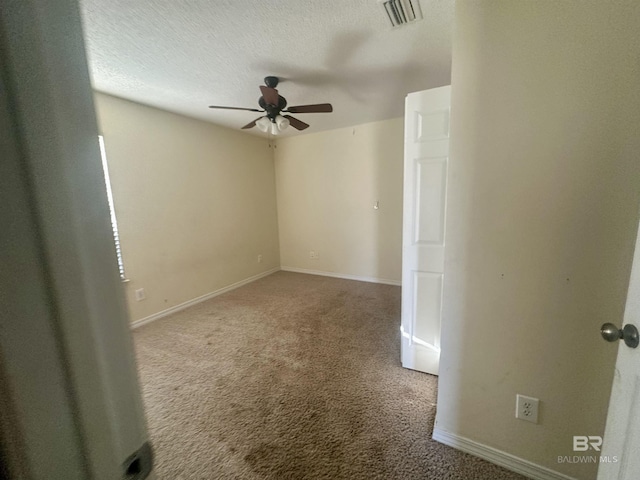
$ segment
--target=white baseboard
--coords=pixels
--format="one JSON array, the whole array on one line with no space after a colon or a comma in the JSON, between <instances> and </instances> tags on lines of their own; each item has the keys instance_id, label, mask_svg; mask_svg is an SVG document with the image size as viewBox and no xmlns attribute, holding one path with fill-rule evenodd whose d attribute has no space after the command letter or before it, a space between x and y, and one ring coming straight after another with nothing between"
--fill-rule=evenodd
<instances>
[{"instance_id":1,"label":"white baseboard","mask_svg":"<svg viewBox=\"0 0 640 480\"><path fill-rule=\"evenodd\" d=\"M571 477L505 452L457 435L435 427L432 438L439 442L475 456L483 459L512 471L536 480L578 480L574 477Z\"/></svg>"},{"instance_id":2,"label":"white baseboard","mask_svg":"<svg viewBox=\"0 0 640 480\"><path fill-rule=\"evenodd\" d=\"M253 276L217 290L172 307L135 321L130 324L131 328L134 329L192 306L227 292L235 289L252 282L276 272L281 269L277 267Z\"/></svg>"},{"instance_id":3,"label":"white baseboard","mask_svg":"<svg viewBox=\"0 0 640 480\"><path fill-rule=\"evenodd\" d=\"M280 270L284 271L316 275L338 278L373 283L386 284L390 285L401 286L401 282L399 281L373 277L360 276L347 274L314 270L292 267L282 266Z\"/></svg>"}]
</instances>

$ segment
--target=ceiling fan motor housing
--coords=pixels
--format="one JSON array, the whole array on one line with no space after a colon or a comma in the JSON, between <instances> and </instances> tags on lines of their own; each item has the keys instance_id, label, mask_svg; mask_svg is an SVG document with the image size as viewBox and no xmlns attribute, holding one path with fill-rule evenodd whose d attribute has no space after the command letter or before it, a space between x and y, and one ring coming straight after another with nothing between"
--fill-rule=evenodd
<instances>
[{"instance_id":1,"label":"ceiling fan motor housing","mask_svg":"<svg viewBox=\"0 0 640 480\"><path fill-rule=\"evenodd\" d=\"M258 101L260 107L265 110L267 116L271 121L275 121L275 118L280 114L281 110L285 109L287 105L287 102L285 98L279 95L278 96L278 105L271 105L266 103L264 97L260 97Z\"/></svg>"}]
</instances>

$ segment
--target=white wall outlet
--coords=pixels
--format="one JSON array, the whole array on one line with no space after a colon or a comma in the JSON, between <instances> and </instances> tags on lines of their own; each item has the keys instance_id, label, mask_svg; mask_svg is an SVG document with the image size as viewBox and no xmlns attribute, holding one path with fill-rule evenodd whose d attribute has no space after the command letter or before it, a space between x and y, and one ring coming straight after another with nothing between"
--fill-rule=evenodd
<instances>
[{"instance_id":1,"label":"white wall outlet","mask_svg":"<svg viewBox=\"0 0 640 480\"><path fill-rule=\"evenodd\" d=\"M516 400L516 418L531 422L536 424L538 423L538 419L539 399L518 394L517 393Z\"/></svg>"},{"instance_id":2,"label":"white wall outlet","mask_svg":"<svg viewBox=\"0 0 640 480\"><path fill-rule=\"evenodd\" d=\"M260 263L262 262L262 256L260 253L257 257L257 262Z\"/></svg>"},{"instance_id":3,"label":"white wall outlet","mask_svg":"<svg viewBox=\"0 0 640 480\"><path fill-rule=\"evenodd\" d=\"M319 253L316 251L311 250L310 253L310 258L313 259L318 259L319 257Z\"/></svg>"},{"instance_id":4,"label":"white wall outlet","mask_svg":"<svg viewBox=\"0 0 640 480\"><path fill-rule=\"evenodd\" d=\"M145 291L144 288L140 288L135 290L135 297L136 301L141 301L145 299L146 297Z\"/></svg>"}]
</instances>

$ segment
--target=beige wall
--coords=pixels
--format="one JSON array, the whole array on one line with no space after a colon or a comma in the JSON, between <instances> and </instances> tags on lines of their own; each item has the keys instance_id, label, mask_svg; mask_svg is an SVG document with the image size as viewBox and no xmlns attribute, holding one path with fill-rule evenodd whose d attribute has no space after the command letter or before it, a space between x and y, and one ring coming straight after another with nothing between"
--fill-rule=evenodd
<instances>
[{"instance_id":1,"label":"beige wall","mask_svg":"<svg viewBox=\"0 0 640 480\"><path fill-rule=\"evenodd\" d=\"M281 261L283 268L295 268L399 282L401 277L403 119L394 119L323 132L278 139L275 153ZM310 250L318 252L318 259L310 259ZM379 200L379 209L372 208Z\"/></svg>"},{"instance_id":2,"label":"beige wall","mask_svg":"<svg viewBox=\"0 0 640 480\"><path fill-rule=\"evenodd\" d=\"M99 121L105 141L126 272L131 281L125 286L132 321L137 320L279 266L279 256L273 153L265 139L260 138L102 94L96 94ZM134 300L134 289L144 288L147 298L139 303ZM262 264L256 261L259 254L263 256Z\"/></svg>"},{"instance_id":3,"label":"beige wall","mask_svg":"<svg viewBox=\"0 0 640 480\"><path fill-rule=\"evenodd\" d=\"M621 323L636 231L640 198L640 101L639 92L640 9L624 2L478 0L457 2L453 58L452 131L442 343L442 359L436 427L582 479L595 478L596 465L558 465L557 455L572 455L572 435L602 435L604 427L617 347L601 340L598 327L605 321ZM541 399L540 423L536 425L514 419L516 392Z\"/></svg>"}]
</instances>

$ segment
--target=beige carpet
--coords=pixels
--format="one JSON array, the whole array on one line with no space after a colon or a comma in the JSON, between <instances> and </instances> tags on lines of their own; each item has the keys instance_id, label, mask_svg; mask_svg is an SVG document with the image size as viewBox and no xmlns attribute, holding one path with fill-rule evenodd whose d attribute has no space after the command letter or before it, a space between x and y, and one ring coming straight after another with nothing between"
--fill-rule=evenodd
<instances>
[{"instance_id":1,"label":"beige carpet","mask_svg":"<svg viewBox=\"0 0 640 480\"><path fill-rule=\"evenodd\" d=\"M400 287L283 272L278 273L133 331L150 430L156 456L156 472L158 479L462 479L520 479L525 478L430 440L435 411L437 377L400 368L399 333Z\"/></svg>"}]
</instances>

